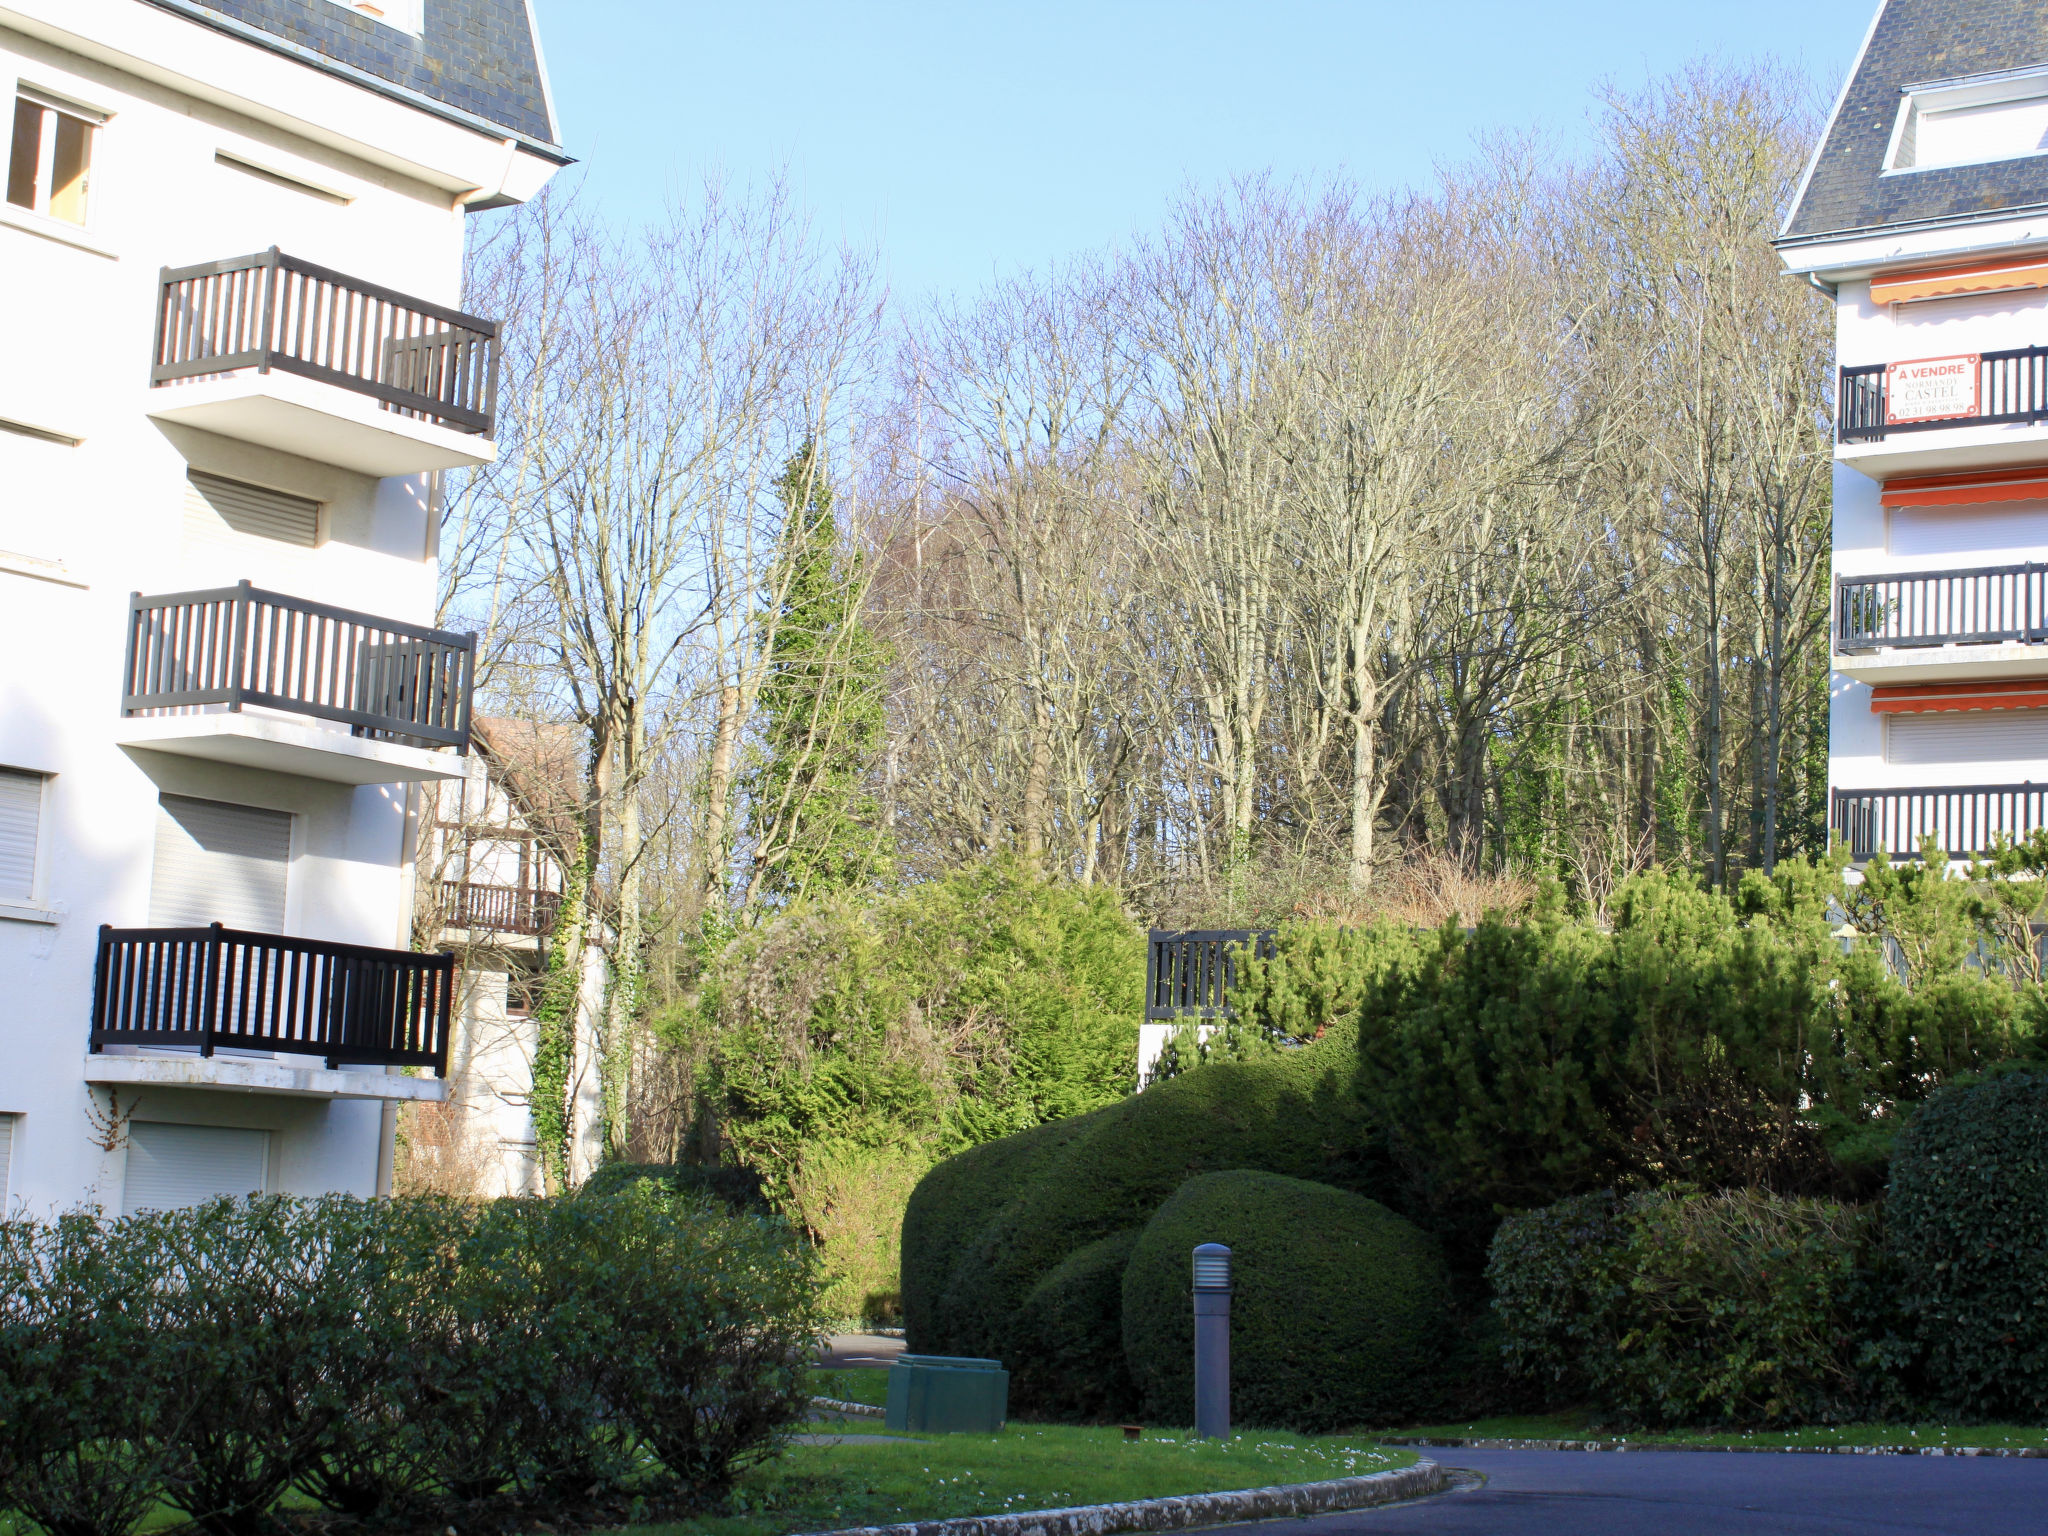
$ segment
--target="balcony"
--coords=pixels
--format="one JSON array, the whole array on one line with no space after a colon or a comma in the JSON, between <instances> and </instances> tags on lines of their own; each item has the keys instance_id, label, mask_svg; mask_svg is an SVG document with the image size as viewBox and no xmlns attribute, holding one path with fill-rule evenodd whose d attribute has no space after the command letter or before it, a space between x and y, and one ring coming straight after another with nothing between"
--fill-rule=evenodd
<instances>
[{"instance_id":1,"label":"balcony","mask_svg":"<svg viewBox=\"0 0 2048 1536\"><path fill-rule=\"evenodd\" d=\"M1917 858L1921 839L1932 834L1952 860L1988 852L1995 834L2019 840L2035 828L2048 825L2048 786L2023 783L2012 785L1922 787L1902 789L1837 789L1831 792L1830 830L1848 844L1853 860L1863 863L1881 849L1894 859Z\"/></svg>"},{"instance_id":2,"label":"balcony","mask_svg":"<svg viewBox=\"0 0 2048 1536\"><path fill-rule=\"evenodd\" d=\"M2042 456L2048 433L2040 430L2048 421L2048 346L1844 367L1839 370L1836 459L1878 479L1950 469L1970 469L2028 462ZM1914 378L1916 368L1930 377Z\"/></svg>"},{"instance_id":3,"label":"balcony","mask_svg":"<svg viewBox=\"0 0 2048 1536\"><path fill-rule=\"evenodd\" d=\"M1836 671L1872 685L1939 680L1960 681L2040 674L2048 660L2048 564L2028 563L1960 569L1838 578L1836 585L1834 650Z\"/></svg>"},{"instance_id":4,"label":"balcony","mask_svg":"<svg viewBox=\"0 0 2048 1536\"><path fill-rule=\"evenodd\" d=\"M122 710L128 720L120 744L354 784L392 783L460 777L461 771L438 747L468 752L475 638L261 591L244 580L237 587L131 599Z\"/></svg>"},{"instance_id":5,"label":"balcony","mask_svg":"<svg viewBox=\"0 0 2048 1536\"><path fill-rule=\"evenodd\" d=\"M536 937L552 932L561 904L561 893L527 887L444 881L441 887L440 921L444 927Z\"/></svg>"},{"instance_id":6,"label":"balcony","mask_svg":"<svg viewBox=\"0 0 2048 1536\"><path fill-rule=\"evenodd\" d=\"M491 462L499 346L497 324L282 255L275 247L264 253L162 272L151 375L154 417L383 478Z\"/></svg>"},{"instance_id":7,"label":"balcony","mask_svg":"<svg viewBox=\"0 0 2048 1536\"><path fill-rule=\"evenodd\" d=\"M446 1078L455 980L453 953L427 954L224 929L218 924L200 929L100 929L89 1042L89 1080L358 1097L439 1098L439 1090L414 1078L344 1072L345 1066L426 1067ZM218 1051L323 1058L324 1072L245 1057L214 1062ZM184 1059L105 1055L109 1045L173 1052Z\"/></svg>"}]
</instances>

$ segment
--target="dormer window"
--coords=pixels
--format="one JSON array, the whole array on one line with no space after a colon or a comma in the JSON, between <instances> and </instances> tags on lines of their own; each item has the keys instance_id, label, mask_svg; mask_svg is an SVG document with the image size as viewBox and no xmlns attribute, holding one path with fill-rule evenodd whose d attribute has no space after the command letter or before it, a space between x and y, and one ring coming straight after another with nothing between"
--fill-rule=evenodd
<instances>
[{"instance_id":1,"label":"dormer window","mask_svg":"<svg viewBox=\"0 0 2048 1536\"><path fill-rule=\"evenodd\" d=\"M2048 65L1904 87L1900 111L1886 165L1887 172L1906 172L1987 163L2048 153Z\"/></svg>"},{"instance_id":2,"label":"dormer window","mask_svg":"<svg viewBox=\"0 0 2048 1536\"><path fill-rule=\"evenodd\" d=\"M330 0L335 4L382 24L417 37L423 33L423 12L425 0Z\"/></svg>"}]
</instances>

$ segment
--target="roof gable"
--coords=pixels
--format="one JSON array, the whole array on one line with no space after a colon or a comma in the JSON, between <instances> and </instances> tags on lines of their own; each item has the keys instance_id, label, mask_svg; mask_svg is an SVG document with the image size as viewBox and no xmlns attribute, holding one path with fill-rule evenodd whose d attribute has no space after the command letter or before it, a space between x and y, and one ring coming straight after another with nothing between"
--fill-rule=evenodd
<instances>
[{"instance_id":1,"label":"roof gable","mask_svg":"<svg viewBox=\"0 0 2048 1536\"><path fill-rule=\"evenodd\" d=\"M1887 174L1883 168L1898 124L1904 87L2048 64L2048 7L2035 0L1883 0L1867 41L1827 128L1781 237L1789 241L1884 227L1961 221L2048 204L2048 154Z\"/></svg>"}]
</instances>

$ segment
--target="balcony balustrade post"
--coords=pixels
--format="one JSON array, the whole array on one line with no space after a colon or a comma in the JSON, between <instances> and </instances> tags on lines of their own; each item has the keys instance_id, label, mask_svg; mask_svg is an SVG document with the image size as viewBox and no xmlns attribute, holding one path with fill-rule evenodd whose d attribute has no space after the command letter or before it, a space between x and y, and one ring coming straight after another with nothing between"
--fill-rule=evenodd
<instances>
[{"instance_id":1,"label":"balcony balustrade post","mask_svg":"<svg viewBox=\"0 0 2048 1536\"><path fill-rule=\"evenodd\" d=\"M229 707L232 713L241 711L247 686L247 648L253 610L252 583L246 577L237 584L234 592L229 654Z\"/></svg>"},{"instance_id":2,"label":"balcony balustrade post","mask_svg":"<svg viewBox=\"0 0 2048 1536\"><path fill-rule=\"evenodd\" d=\"M220 976L225 946L222 924L217 921L209 925L209 937L206 941L206 966L204 986L200 1053L203 1059L214 1056L215 1021L218 1015Z\"/></svg>"},{"instance_id":3,"label":"balcony balustrade post","mask_svg":"<svg viewBox=\"0 0 2048 1536\"><path fill-rule=\"evenodd\" d=\"M108 1000L108 988L112 946L108 940L113 928L110 924L102 924L99 929L100 939L96 954L92 1011L92 1031L89 1041L89 1054L102 1054L103 1045L100 1037L106 1023Z\"/></svg>"},{"instance_id":4,"label":"balcony balustrade post","mask_svg":"<svg viewBox=\"0 0 2048 1536\"><path fill-rule=\"evenodd\" d=\"M265 254L262 262L264 290L259 350L258 373L267 374L271 369L271 358L275 343L274 328L276 313L277 290L282 278L280 247L273 245Z\"/></svg>"}]
</instances>

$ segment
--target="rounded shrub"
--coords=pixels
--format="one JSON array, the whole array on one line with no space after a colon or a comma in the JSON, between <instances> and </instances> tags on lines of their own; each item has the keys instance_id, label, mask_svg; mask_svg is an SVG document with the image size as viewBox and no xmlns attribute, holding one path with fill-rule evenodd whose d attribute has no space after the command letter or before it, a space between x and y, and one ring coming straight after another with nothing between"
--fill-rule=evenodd
<instances>
[{"instance_id":1,"label":"rounded shrub","mask_svg":"<svg viewBox=\"0 0 2048 1536\"><path fill-rule=\"evenodd\" d=\"M1894 1145L1886 1214L1889 1244L1899 1272L1903 1303L1923 1342L1928 1386L1942 1410L1954 1415L2038 1422L2048 1411L2048 1074L2023 1072L1938 1092L1916 1115Z\"/></svg>"},{"instance_id":2,"label":"rounded shrub","mask_svg":"<svg viewBox=\"0 0 2048 1536\"><path fill-rule=\"evenodd\" d=\"M1249 1168L1376 1190L1392 1182L1356 1092L1356 1062L1348 1041L1331 1041L1254 1060L1207 1065L1072 1123L1063 1137L1049 1136L1014 1165L994 1145L935 1168L925 1181L946 1191L933 1205L962 1213L966 1235L942 1246L922 1221L906 1226L904 1253L906 1303L914 1348L925 1350L943 1339L948 1351L993 1356L1013 1365L1044 1346L1025 1325L1024 1300L1035 1286L1072 1254L1105 1237L1141 1225L1193 1174ZM1081 1405L1047 1400L1033 1404L1041 1414L1081 1416ZM912 1203L914 1215L924 1206L923 1185Z\"/></svg>"},{"instance_id":3,"label":"rounded shrub","mask_svg":"<svg viewBox=\"0 0 2048 1536\"><path fill-rule=\"evenodd\" d=\"M1125 1365L1122 1343L1122 1290L1125 1271L1142 1231L1135 1227L1088 1244L1060 1263L1027 1294L1017 1317L1014 1334L1032 1340L1032 1347L1010 1361L1010 1402L1023 1418L1052 1414L1097 1421L1126 1417L1137 1410L1137 1392Z\"/></svg>"},{"instance_id":4,"label":"rounded shrub","mask_svg":"<svg viewBox=\"0 0 2048 1536\"><path fill-rule=\"evenodd\" d=\"M1446 1277L1438 1247L1428 1235L1371 1199L1332 1186L1242 1169L1188 1179L1147 1223L1124 1274L1122 1301L1124 1351L1148 1419L1186 1425L1193 1417L1191 1249L1201 1242L1221 1242L1232 1248L1231 1357L1233 1418L1239 1422L1317 1432L1402 1421L1428 1406L1449 1320Z\"/></svg>"}]
</instances>

